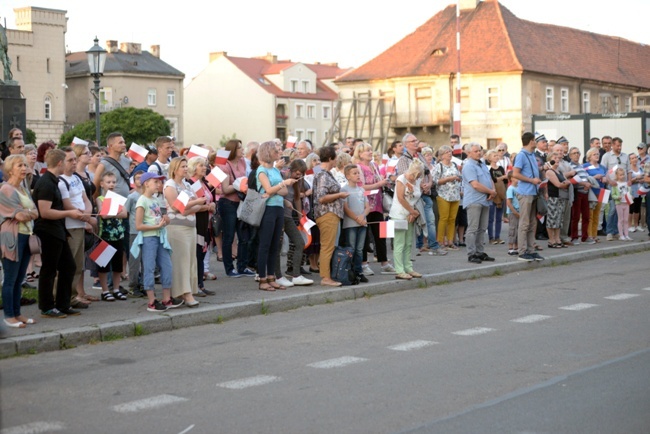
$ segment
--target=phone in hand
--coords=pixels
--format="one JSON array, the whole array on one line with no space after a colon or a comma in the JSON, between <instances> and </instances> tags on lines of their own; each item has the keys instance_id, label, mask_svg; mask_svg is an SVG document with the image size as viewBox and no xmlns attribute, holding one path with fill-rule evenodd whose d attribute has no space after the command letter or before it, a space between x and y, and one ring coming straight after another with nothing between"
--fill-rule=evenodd
<instances>
[{"instance_id":1,"label":"phone in hand","mask_svg":"<svg viewBox=\"0 0 650 434\"><path fill-rule=\"evenodd\" d=\"M285 164L288 164L290 159L290 157L288 156L282 156L283 161L284 159Z\"/></svg>"}]
</instances>

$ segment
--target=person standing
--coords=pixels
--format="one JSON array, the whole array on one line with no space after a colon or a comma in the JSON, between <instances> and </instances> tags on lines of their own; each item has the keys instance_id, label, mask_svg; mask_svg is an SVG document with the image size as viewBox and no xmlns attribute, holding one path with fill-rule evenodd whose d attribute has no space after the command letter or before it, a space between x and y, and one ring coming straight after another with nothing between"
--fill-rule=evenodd
<instances>
[{"instance_id":1,"label":"person standing","mask_svg":"<svg viewBox=\"0 0 650 434\"><path fill-rule=\"evenodd\" d=\"M541 182L538 165L534 153L536 145L533 133L527 132L522 135L522 150L518 154L515 160L513 172L513 177L518 179L518 199L520 210L520 215L518 232L519 256L519 260L530 262L535 260L540 261L545 259L536 252L534 248L536 225L536 208L537 192L538 186Z\"/></svg>"},{"instance_id":2,"label":"person standing","mask_svg":"<svg viewBox=\"0 0 650 434\"><path fill-rule=\"evenodd\" d=\"M494 261L495 259L487 255L484 251L485 241L488 224L490 203L497 194L494 187L488 167L481 160L481 146L475 142L469 144L469 151L468 156L463 165L462 175L464 196L463 197L463 206L467 212L468 226L465 235L465 240L469 262L480 264L484 261Z\"/></svg>"},{"instance_id":3,"label":"person standing","mask_svg":"<svg viewBox=\"0 0 650 434\"><path fill-rule=\"evenodd\" d=\"M612 140L611 150L603 155L601 163L605 168L608 174L607 181L610 189L618 184L614 173L616 168L620 168L624 169L625 177L625 182L627 182L627 175L630 170L630 164L628 155L622 152L622 139L616 136ZM607 241L612 241L619 235L618 228L618 221L615 201L610 194L609 207L609 211L606 220L606 227ZM603 137L603 144L606 142Z\"/></svg>"}]
</instances>

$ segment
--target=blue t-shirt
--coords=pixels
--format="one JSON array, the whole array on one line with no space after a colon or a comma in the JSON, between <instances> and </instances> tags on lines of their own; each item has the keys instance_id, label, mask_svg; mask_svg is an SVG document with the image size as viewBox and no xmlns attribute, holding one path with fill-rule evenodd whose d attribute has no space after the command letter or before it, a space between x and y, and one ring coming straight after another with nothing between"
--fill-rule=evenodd
<instances>
[{"instance_id":1,"label":"blue t-shirt","mask_svg":"<svg viewBox=\"0 0 650 434\"><path fill-rule=\"evenodd\" d=\"M265 191L259 179L260 173L265 173L270 183L271 187L275 186L283 181L280 171L276 167L268 169L260 165L257 170L256 175L258 188L259 192L263 194ZM284 207L284 197L279 194L275 194L267 199L266 206L275 206Z\"/></svg>"},{"instance_id":2,"label":"blue t-shirt","mask_svg":"<svg viewBox=\"0 0 650 434\"><path fill-rule=\"evenodd\" d=\"M518 192L516 187L510 185L507 190L506 195L506 199L512 200L511 201L512 205L517 212L521 211L520 210L519 203L517 197ZM507 213L508 215L512 214L512 212L508 206L507 208Z\"/></svg>"},{"instance_id":3,"label":"blue t-shirt","mask_svg":"<svg viewBox=\"0 0 650 434\"><path fill-rule=\"evenodd\" d=\"M488 206L490 205L487 199L488 195L484 193L479 192L472 187L471 182L476 181L488 188L491 189L493 185L491 176L487 165L479 161L469 158L464 161L462 173L463 184L463 190L464 194L462 207L466 208L470 205L477 204Z\"/></svg>"},{"instance_id":4,"label":"blue t-shirt","mask_svg":"<svg viewBox=\"0 0 650 434\"><path fill-rule=\"evenodd\" d=\"M530 152L523 148L516 157L514 165L515 168L519 168L522 175L531 178L540 178L539 174L539 170L534 152ZM517 189L520 195L537 195L537 186L529 182L519 180Z\"/></svg>"}]
</instances>

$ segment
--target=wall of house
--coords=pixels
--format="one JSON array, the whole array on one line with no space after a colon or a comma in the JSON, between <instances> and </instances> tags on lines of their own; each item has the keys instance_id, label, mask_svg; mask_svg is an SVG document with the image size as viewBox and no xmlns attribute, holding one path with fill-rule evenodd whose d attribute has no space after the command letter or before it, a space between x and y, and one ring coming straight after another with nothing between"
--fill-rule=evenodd
<instances>
[{"instance_id":1,"label":"wall of house","mask_svg":"<svg viewBox=\"0 0 650 434\"><path fill-rule=\"evenodd\" d=\"M189 144L202 142L217 148L223 136L230 137L234 134L245 143L252 140L261 141L275 138L275 97L254 82L225 57L220 57L213 60L185 89L184 122L185 142Z\"/></svg>"}]
</instances>

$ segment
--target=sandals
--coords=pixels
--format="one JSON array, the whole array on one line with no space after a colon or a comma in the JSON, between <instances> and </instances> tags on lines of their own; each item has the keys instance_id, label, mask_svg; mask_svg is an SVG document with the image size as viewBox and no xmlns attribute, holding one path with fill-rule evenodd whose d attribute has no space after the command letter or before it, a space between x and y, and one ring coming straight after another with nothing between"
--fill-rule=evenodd
<instances>
[{"instance_id":1,"label":"sandals","mask_svg":"<svg viewBox=\"0 0 650 434\"><path fill-rule=\"evenodd\" d=\"M127 295L125 294L120 291L114 291L113 293L114 299L116 299L124 301L128 299Z\"/></svg>"},{"instance_id":2,"label":"sandals","mask_svg":"<svg viewBox=\"0 0 650 434\"><path fill-rule=\"evenodd\" d=\"M90 302L99 301L100 301L100 298L92 295L86 294L85 294L79 298L83 298L82 299Z\"/></svg>"},{"instance_id":3,"label":"sandals","mask_svg":"<svg viewBox=\"0 0 650 434\"><path fill-rule=\"evenodd\" d=\"M260 278L259 281L258 289L264 291L275 291L276 289L268 283L268 279L266 278Z\"/></svg>"},{"instance_id":4,"label":"sandals","mask_svg":"<svg viewBox=\"0 0 650 434\"><path fill-rule=\"evenodd\" d=\"M286 287L277 283L276 284L276 279L274 275L273 277L269 277L266 279L269 285L276 290L284 290L287 288Z\"/></svg>"},{"instance_id":5,"label":"sandals","mask_svg":"<svg viewBox=\"0 0 650 434\"><path fill-rule=\"evenodd\" d=\"M101 295L101 299L102 301L113 302L115 301L115 299L114 295L110 292L102 292Z\"/></svg>"},{"instance_id":6,"label":"sandals","mask_svg":"<svg viewBox=\"0 0 650 434\"><path fill-rule=\"evenodd\" d=\"M39 277L40 275L33 271L31 272L26 274L26 281L32 283L30 282L35 282Z\"/></svg>"}]
</instances>

